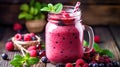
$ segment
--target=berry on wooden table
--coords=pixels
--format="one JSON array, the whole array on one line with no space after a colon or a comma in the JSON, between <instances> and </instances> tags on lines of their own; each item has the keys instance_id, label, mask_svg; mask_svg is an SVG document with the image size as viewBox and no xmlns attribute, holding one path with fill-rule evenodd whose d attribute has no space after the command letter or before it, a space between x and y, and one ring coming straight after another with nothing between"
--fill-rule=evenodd
<instances>
[{"instance_id":1,"label":"berry on wooden table","mask_svg":"<svg viewBox=\"0 0 120 67\"><path fill-rule=\"evenodd\" d=\"M72 63L68 63L64 66L67 67L73 67L73 64Z\"/></svg>"},{"instance_id":2,"label":"berry on wooden table","mask_svg":"<svg viewBox=\"0 0 120 67\"><path fill-rule=\"evenodd\" d=\"M14 50L14 46L13 42L9 41L11 42L7 42L5 46L6 50L10 51Z\"/></svg>"},{"instance_id":3,"label":"berry on wooden table","mask_svg":"<svg viewBox=\"0 0 120 67\"><path fill-rule=\"evenodd\" d=\"M89 67L88 63L85 63L81 66L84 67Z\"/></svg>"},{"instance_id":4,"label":"berry on wooden table","mask_svg":"<svg viewBox=\"0 0 120 67\"><path fill-rule=\"evenodd\" d=\"M97 43L101 42L100 41L100 36L96 35L94 37L94 41Z\"/></svg>"},{"instance_id":5,"label":"berry on wooden table","mask_svg":"<svg viewBox=\"0 0 120 67\"><path fill-rule=\"evenodd\" d=\"M43 63L47 63L48 62L48 58L45 56L44 55L41 59L41 60Z\"/></svg>"},{"instance_id":6,"label":"berry on wooden table","mask_svg":"<svg viewBox=\"0 0 120 67\"><path fill-rule=\"evenodd\" d=\"M8 55L5 53L4 53L1 55L2 59L7 60L8 59Z\"/></svg>"},{"instance_id":7,"label":"berry on wooden table","mask_svg":"<svg viewBox=\"0 0 120 67\"><path fill-rule=\"evenodd\" d=\"M79 59L76 61L76 65L83 65L85 63L83 59Z\"/></svg>"},{"instance_id":8,"label":"berry on wooden table","mask_svg":"<svg viewBox=\"0 0 120 67\"><path fill-rule=\"evenodd\" d=\"M29 52L31 57L36 57L37 55L37 51L35 50L30 50Z\"/></svg>"}]
</instances>

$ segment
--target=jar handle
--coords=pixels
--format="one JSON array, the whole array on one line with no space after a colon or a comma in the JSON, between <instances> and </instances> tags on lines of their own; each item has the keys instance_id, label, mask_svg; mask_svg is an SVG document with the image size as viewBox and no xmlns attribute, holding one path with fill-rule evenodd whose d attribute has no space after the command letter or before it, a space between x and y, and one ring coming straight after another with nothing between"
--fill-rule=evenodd
<instances>
[{"instance_id":1,"label":"jar handle","mask_svg":"<svg viewBox=\"0 0 120 67\"><path fill-rule=\"evenodd\" d=\"M94 35L93 30L90 26L84 25L85 31L87 31L89 36L89 43L88 50L84 51L84 53L88 53L91 52L94 44Z\"/></svg>"}]
</instances>

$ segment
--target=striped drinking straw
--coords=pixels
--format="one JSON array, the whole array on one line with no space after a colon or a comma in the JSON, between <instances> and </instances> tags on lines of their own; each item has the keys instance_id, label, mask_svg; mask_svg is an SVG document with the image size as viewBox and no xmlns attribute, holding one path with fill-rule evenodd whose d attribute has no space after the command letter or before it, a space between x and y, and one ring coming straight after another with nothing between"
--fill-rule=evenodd
<instances>
[{"instance_id":1,"label":"striped drinking straw","mask_svg":"<svg viewBox=\"0 0 120 67\"><path fill-rule=\"evenodd\" d=\"M73 11L74 13L78 10L81 3L79 2L77 2L75 6Z\"/></svg>"}]
</instances>

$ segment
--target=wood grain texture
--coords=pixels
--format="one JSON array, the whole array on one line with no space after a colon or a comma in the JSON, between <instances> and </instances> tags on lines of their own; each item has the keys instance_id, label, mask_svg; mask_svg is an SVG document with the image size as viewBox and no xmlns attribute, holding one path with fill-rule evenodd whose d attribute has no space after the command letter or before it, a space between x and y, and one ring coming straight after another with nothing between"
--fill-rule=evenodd
<instances>
[{"instance_id":1,"label":"wood grain texture","mask_svg":"<svg viewBox=\"0 0 120 67\"><path fill-rule=\"evenodd\" d=\"M82 14L82 18L84 23L90 25L108 25L108 24L112 25L116 25L120 24L119 22L120 20L120 5L115 5L117 6L111 5L87 5L87 7L85 10L83 6Z\"/></svg>"},{"instance_id":2,"label":"wood grain texture","mask_svg":"<svg viewBox=\"0 0 120 67\"><path fill-rule=\"evenodd\" d=\"M99 35L101 39L100 38L101 41L100 46L105 49L108 49L113 52L114 56L114 58L112 59L116 60L120 62L120 52L115 43L114 39L112 37L111 33L110 33L108 28L106 27L101 27L103 28L99 27L95 27L94 29L95 35Z\"/></svg>"},{"instance_id":3,"label":"wood grain texture","mask_svg":"<svg viewBox=\"0 0 120 67\"><path fill-rule=\"evenodd\" d=\"M115 40L117 44L116 44L118 47L120 51L120 26L110 26L111 34L112 32L113 37Z\"/></svg>"}]
</instances>

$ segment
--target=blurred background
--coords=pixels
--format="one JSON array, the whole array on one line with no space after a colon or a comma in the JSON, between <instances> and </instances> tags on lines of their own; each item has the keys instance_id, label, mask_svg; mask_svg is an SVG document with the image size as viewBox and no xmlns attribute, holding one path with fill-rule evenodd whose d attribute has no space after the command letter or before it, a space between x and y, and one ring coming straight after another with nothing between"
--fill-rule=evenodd
<instances>
[{"instance_id":1,"label":"blurred background","mask_svg":"<svg viewBox=\"0 0 120 67\"><path fill-rule=\"evenodd\" d=\"M82 17L83 23L90 25L116 25L120 24L120 0L36 0L42 3L56 3L60 2L64 4L65 5L75 5L77 1L80 1L82 3L80 7L82 12ZM20 7L21 4L25 3L29 3L29 0L0 0L0 25L10 26L14 24L14 23L19 21L18 18L18 14L20 11L19 7Z\"/></svg>"}]
</instances>

